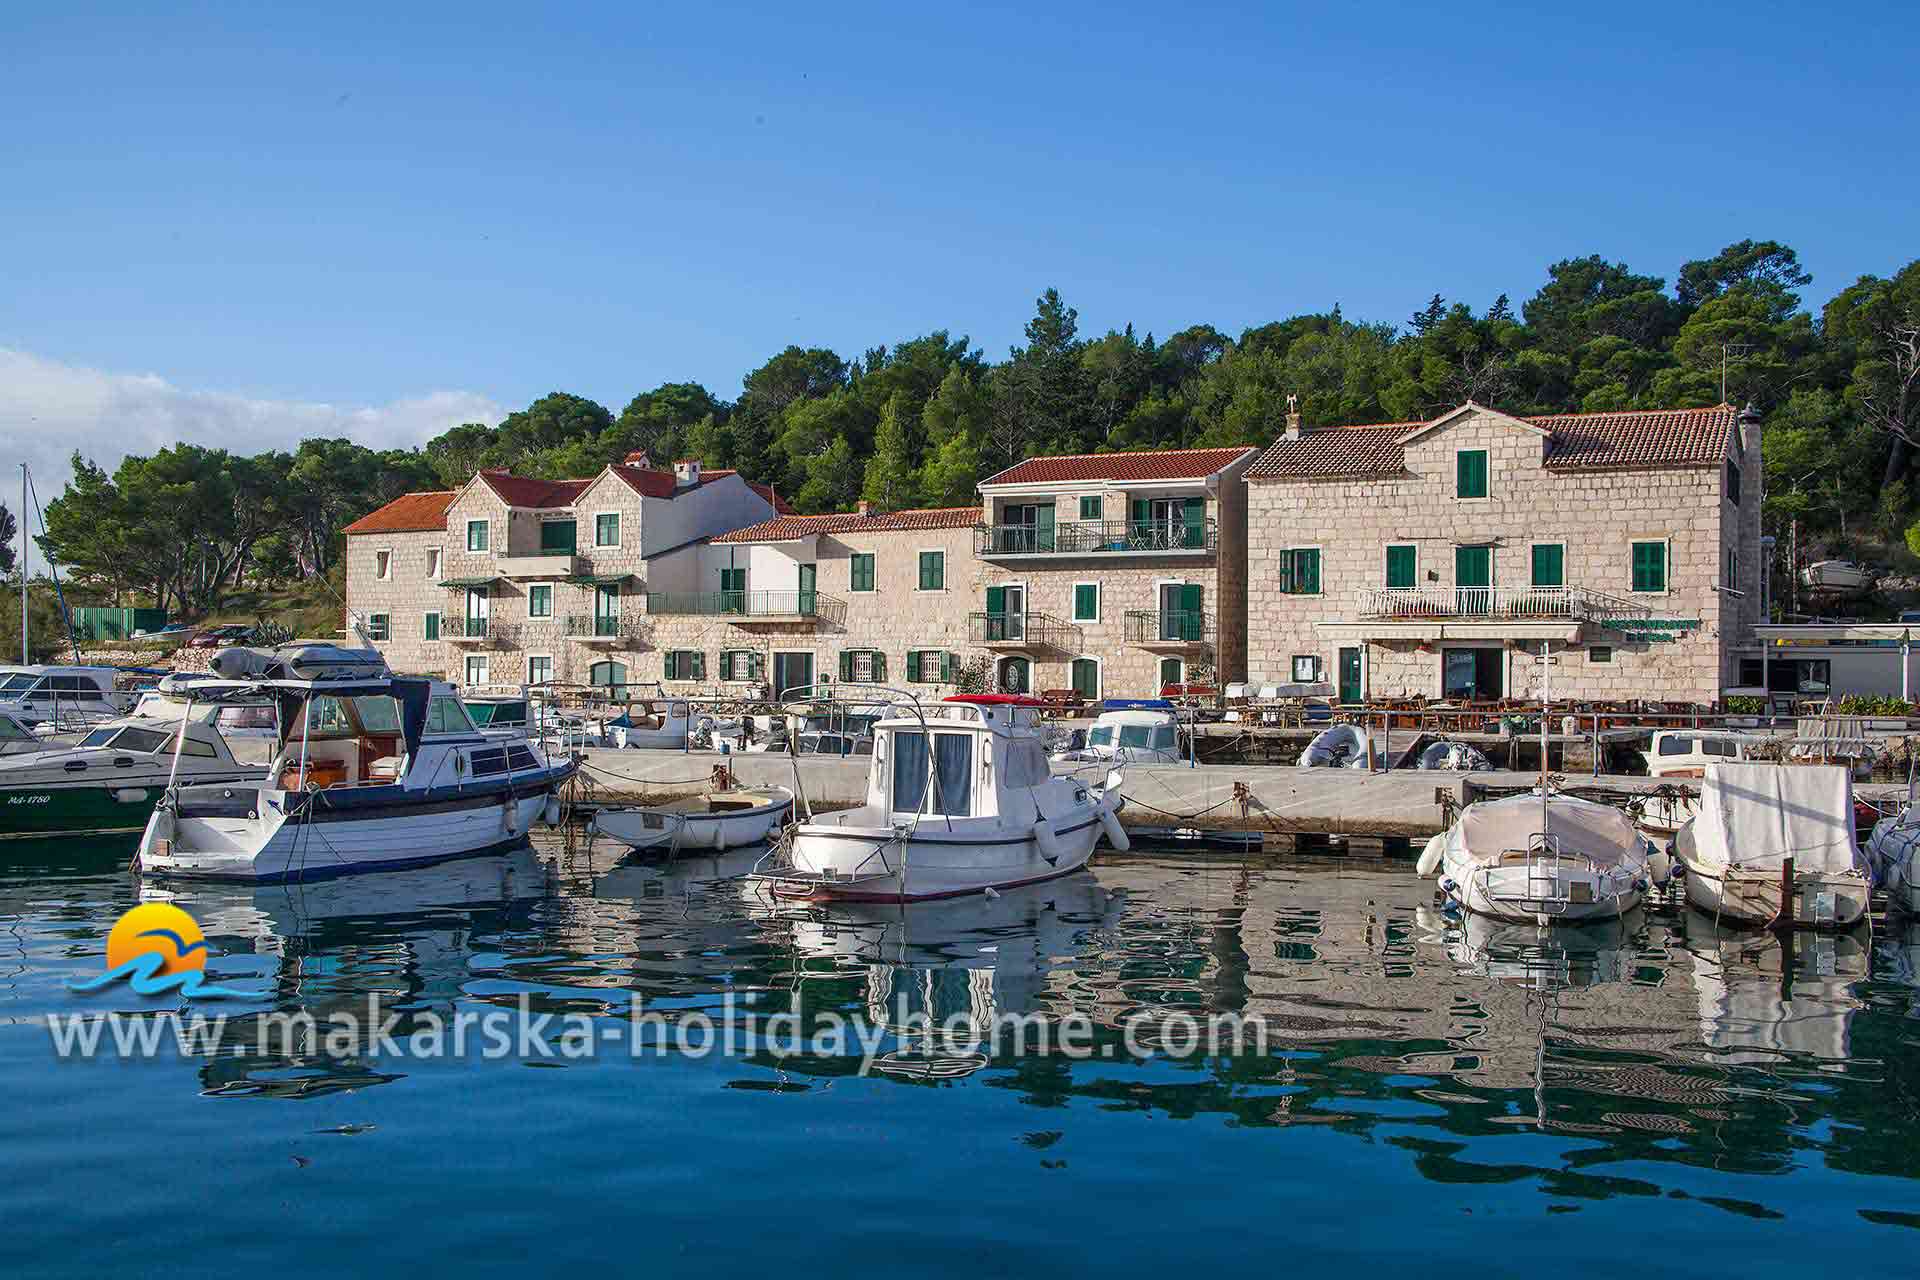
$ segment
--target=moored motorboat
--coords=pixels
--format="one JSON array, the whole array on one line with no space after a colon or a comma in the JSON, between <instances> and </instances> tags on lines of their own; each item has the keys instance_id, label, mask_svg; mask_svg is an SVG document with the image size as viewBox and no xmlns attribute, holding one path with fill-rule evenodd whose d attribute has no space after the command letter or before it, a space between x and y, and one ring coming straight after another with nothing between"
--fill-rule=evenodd
<instances>
[{"instance_id":1,"label":"moored motorboat","mask_svg":"<svg viewBox=\"0 0 1920 1280\"><path fill-rule=\"evenodd\" d=\"M1910 782L1907 806L1900 812L1880 819L1871 830L1864 852L1874 883L1888 894L1889 905L1894 911L1920 917L1920 810L1914 803L1915 784Z\"/></svg>"},{"instance_id":2,"label":"moored motorboat","mask_svg":"<svg viewBox=\"0 0 1920 1280\"><path fill-rule=\"evenodd\" d=\"M638 850L719 850L764 845L770 835L791 820L795 794L788 788L775 786L762 788L733 788L655 805L600 809L592 818L589 829Z\"/></svg>"},{"instance_id":3,"label":"moored motorboat","mask_svg":"<svg viewBox=\"0 0 1920 1280\"><path fill-rule=\"evenodd\" d=\"M1865 859L1856 844L1852 781L1847 769L1835 766L1739 763L1707 765L1698 813L1675 834L1672 853L1684 874L1687 900L1716 920L1747 925L1843 928L1857 923L1866 913L1870 888Z\"/></svg>"},{"instance_id":4,"label":"moored motorboat","mask_svg":"<svg viewBox=\"0 0 1920 1280\"><path fill-rule=\"evenodd\" d=\"M1035 721L1042 704L1030 697L961 694L925 708L916 702L874 726L875 743L865 803L857 808L811 818L793 829L756 871L756 883L782 897L892 902L948 897L1052 879L1084 866L1103 833L1120 850L1128 846L1117 816L1122 803L1118 770L1099 788L1050 773Z\"/></svg>"},{"instance_id":5,"label":"moored motorboat","mask_svg":"<svg viewBox=\"0 0 1920 1280\"><path fill-rule=\"evenodd\" d=\"M1056 763L1179 763L1177 716L1172 703L1163 699L1147 700L1109 700L1088 731L1084 746L1055 752L1050 758Z\"/></svg>"},{"instance_id":6,"label":"moored motorboat","mask_svg":"<svg viewBox=\"0 0 1920 1280\"><path fill-rule=\"evenodd\" d=\"M1698 812L1698 796L1689 783L1703 777L1707 765L1748 760L1750 747L1761 739L1742 734L1688 730L1655 731L1642 758L1649 777L1662 780L1662 785L1638 801L1633 812L1640 829L1658 837L1670 837Z\"/></svg>"},{"instance_id":7,"label":"moored motorboat","mask_svg":"<svg viewBox=\"0 0 1920 1280\"><path fill-rule=\"evenodd\" d=\"M154 874L245 880L301 880L420 865L501 850L520 841L535 818L558 819L557 788L576 773L576 761L552 762L525 739L478 733L452 685L424 678L339 676L310 679L273 678L249 683L245 693L273 697L279 708L279 741L264 782L251 786L177 786L166 791L142 835L138 856L142 870Z\"/></svg>"},{"instance_id":8,"label":"moored motorboat","mask_svg":"<svg viewBox=\"0 0 1920 1280\"><path fill-rule=\"evenodd\" d=\"M1432 838L1416 866L1422 875L1438 873L1440 888L1447 898L1467 911L1500 920L1541 924L1611 919L1637 908L1656 874L1653 848L1618 808L1554 793L1534 793L1470 804L1450 829Z\"/></svg>"}]
</instances>

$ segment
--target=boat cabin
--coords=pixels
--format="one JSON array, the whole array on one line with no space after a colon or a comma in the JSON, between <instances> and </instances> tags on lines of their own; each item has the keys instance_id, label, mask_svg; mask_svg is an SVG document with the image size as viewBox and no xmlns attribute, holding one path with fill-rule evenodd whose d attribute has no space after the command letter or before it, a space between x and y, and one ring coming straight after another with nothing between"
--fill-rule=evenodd
<instances>
[{"instance_id":1,"label":"boat cabin","mask_svg":"<svg viewBox=\"0 0 1920 1280\"><path fill-rule=\"evenodd\" d=\"M1007 816L1031 821L1035 816L1033 800L1021 793L1052 778L1036 725L1041 702L1012 695L956 695L945 702L921 709L920 714L886 718L876 724L867 806L889 815L895 824L933 817L961 818Z\"/></svg>"},{"instance_id":2,"label":"boat cabin","mask_svg":"<svg viewBox=\"0 0 1920 1280\"><path fill-rule=\"evenodd\" d=\"M1675 730L1654 732L1647 752L1642 753L1650 777L1701 778L1708 764L1743 762L1749 759L1749 748L1760 740L1750 736L1729 733Z\"/></svg>"},{"instance_id":3,"label":"boat cabin","mask_svg":"<svg viewBox=\"0 0 1920 1280\"><path fill-rule=\"evenodd\" d=\"M434 771L425 784L453 786L473 776L540 767L526 746L497 744L481 737L452 685L440 681L390 678L380 680L336 682L274 681L265 686L280 704L284 736L270 771L273 784L286 791L362 785L390 785L403 779L417 761ZM464 744L477 748L470 752L430 751Z\"/></svg>"},{"instance_id":4,"label":"boat cabin","mask_svg":"<svg viewBox=\"0 0 1920 1280\"><path fill-rule=\"evenodd\" d=\"M94 719L123 712L130 705L130 697L115 690L115 668L94 666L6 667L0 678L0 709L30 725L51 721L58 723L72 717Z\"/></svg>"}]
</instances>

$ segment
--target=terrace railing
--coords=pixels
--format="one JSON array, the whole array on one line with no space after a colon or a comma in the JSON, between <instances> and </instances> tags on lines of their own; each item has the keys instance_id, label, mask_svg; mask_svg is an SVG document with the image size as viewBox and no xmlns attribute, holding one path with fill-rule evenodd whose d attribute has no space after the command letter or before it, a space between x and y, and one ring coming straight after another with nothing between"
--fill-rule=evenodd
<instances>
[{"instance_id":1,"label":"terrace railing","mask_svg":"<svg viewBox=\"0 0 1920 1280\"><path fill-rule=\"evenodd\" d=\"M1030 611L1025 613L998 613L976 612L969 615L970 635L972 643L1006 648L1079 652L1082 646L1082 629L1052 615Z\"/></svg>"},{"instance_id":2,"label":"terrace railing","mask_svg":"<svg viewBox=\"0 0 1920 1280\"><path fill-rule=\"evenodd\" d=\"M636 639L645 635L645 621L641 617L620 615L574 614L565 617L563 627L566 636L573 639L598 640Z\"/></svg>"},{"instance_id":3,"label":"terrace railing","mask_svg":"<svg viewBox=\"0 0 1920 1280\"><path fill-rule=\"evenodd\" d=\"M1566 619L1604 624L1624 620L1649 619L1652 610L1638 602L1579 587L1444 587L1431 585L1407 588L1370 589L1362 605L1362 617L1376 619L1474 618L1505 619Z\"/></svg>"},{"instance_id":4,"label":"terrace railing","mask_svg":"<svg viewBox=\"0 0 1920 1280\"><path fill-rule=\"evenodd\" d=\"M1212 639L1215 629L1214 615L1199 611L1167 610L1129 610L1123 615L1124 639L1129 644L1161 644L1197 643Z\"/></svg>"},{"instance_id":5,"label":"terrace railing","mask_svg":"<svg viewBox=\"0 0 1920 1280\"><path fill-rule=\"evenodd\" d=\"M1205 553L1217 550L1217 522L1210 518L1197 523L1157 521L1093 521L1058 524L1047 528L1024 524L975 525L977 556L1052 555Z\"/></svg>"},{"instance_id":6,"label":"terrace railing","mask_svg":"<svg viewBox=\"0 0 1920 1280\"><path fill-rule=\"evenodd\" d=\"M647 612L656 615L704 616L752 618L787 618L818 619L834 622L845 621L846 601L817 591L753 591L647 592Z\"/></svg>"}]
</instances>

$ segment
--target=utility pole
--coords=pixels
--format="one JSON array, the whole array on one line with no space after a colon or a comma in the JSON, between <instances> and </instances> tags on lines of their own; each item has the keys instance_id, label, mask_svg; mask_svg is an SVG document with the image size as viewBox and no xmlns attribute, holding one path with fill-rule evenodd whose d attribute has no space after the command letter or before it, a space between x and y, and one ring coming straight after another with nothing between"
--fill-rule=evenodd
<instances>
[{"instance_id":1,"label":"utility pole","mask_svg":"<svg viewBox=\"0 0 1920 1280\"><path fill-rule=\"evenodd\" d=\"M1736 343L1721 344L1722 354L1719 403L1728 404L1728 372L1730 359L1742 357L1752 349L1752 344Z\"/></svg>"}]
</instances>

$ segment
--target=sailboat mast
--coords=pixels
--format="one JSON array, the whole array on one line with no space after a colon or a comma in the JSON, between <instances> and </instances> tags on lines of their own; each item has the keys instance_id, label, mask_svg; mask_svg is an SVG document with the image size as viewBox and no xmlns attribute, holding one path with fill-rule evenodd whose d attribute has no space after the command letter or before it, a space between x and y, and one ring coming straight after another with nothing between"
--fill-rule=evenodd
<instances>
[{"instance_id":1,"label":"sailboat mast","mask_svg":"<svg viewBox=\"0 0 1920 1280\"><path fill-rule=\"evenodd\" d=\"M1543 639L1541 663L1541 695L1540 786L1542 806L1542 834L1550 832L1547 795L1550 702L1551 649L1549 641Z\"/></svg>"},{"instance_id":2,"label":"sailboat mast","mask_svg":"<svg viewBox=\"0 0 1920 1280\"><path fill-rule=\"evenodd\" d=\"M20 625L21 629L21 662L23 666L29 665L28 630L28 557L29 547L27 517L28 485L28 464L23 461L21 465L21 503L18 521L20 548L19 562L21 603Z\"/></svg>"}]
</instances>

